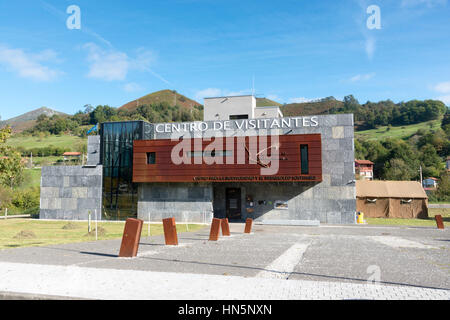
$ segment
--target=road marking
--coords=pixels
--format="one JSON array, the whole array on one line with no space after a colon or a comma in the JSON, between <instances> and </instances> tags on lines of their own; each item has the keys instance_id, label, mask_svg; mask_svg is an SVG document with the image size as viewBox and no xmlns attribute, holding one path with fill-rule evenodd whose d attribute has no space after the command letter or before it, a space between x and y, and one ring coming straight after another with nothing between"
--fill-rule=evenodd
<instances>
[{"instance_id":1,"label":"road marking","mask_svg":"<svg viewBox=\"0 0 450 320\"><path fill-rule=\"evenodd\" d=\"M409 248L430 249L437 249L437 247L432 246L409 240L400 237L390 236L372 236L368 238L388 246L396 248Z\"/></svg>"},{"instance_id":2,"label":"road marking","mask_svg":"<svg viewBox=\"0 0 450 320\"><path fill-rule=\"evenodd\" d=\"M289 275L293 272L294 268L299 264L302 258L304 253L310 244L310 242L306 243L296 243L287 250L280 256L269 265L262 271L257 274L256 277L261 278L284 279L288 279Z\"/></svg>"}]
</instances>

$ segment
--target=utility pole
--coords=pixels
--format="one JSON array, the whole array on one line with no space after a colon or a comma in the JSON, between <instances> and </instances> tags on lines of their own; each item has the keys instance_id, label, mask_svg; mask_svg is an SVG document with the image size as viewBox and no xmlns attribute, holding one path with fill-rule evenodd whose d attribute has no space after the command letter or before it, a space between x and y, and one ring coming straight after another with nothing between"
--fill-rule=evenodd
<instances>
[{"instance_id":1,"label":"utility pole","mask_svg":"<svg viewBox=\"0 0 450 320\"><path fill-rule=\"evenodd\" d=\"M419 169L420 175L420 179L421 185L423 188L423 180L422 171L422 167L420 164L420 171Z\"/></svg>"}]
</instances>

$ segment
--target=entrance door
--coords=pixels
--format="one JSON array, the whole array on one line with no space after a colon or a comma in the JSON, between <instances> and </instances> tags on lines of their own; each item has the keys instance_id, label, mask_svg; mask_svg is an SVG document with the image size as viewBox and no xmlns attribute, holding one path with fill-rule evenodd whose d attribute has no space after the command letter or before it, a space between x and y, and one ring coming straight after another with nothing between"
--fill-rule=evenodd
<instances>
[{"instance_id":1,"label":"entrance door","mask_svg":"<svg viewBox=\"0 0 450 320\"><path fill-rule=\"evenodd\" d=\"M239 188L227 188L226 191L226 217L229 219L241 219L241 189Z\"/></svg>"}]
</instances>

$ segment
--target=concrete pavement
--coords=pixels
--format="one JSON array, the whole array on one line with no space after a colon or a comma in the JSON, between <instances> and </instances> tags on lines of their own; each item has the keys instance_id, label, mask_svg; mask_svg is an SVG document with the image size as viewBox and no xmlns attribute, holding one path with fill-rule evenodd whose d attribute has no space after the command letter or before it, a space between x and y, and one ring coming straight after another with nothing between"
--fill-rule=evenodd
<instances>
[{"instance_id":1,"label":"concrete pavement","mask_svg":"<svg viewBox=\"0 0 450 320\"><path fill-rule=\"evenodd\" d=\"M116 240L64 245L6 250L0 251L0 291L91 299L301 299L450 299L450 231L423 227L340 226L326 225L314 227L254 225L253 234L243 234L244 224L231 224L232 237L227 238L221 237L217 243L208 241L209 227L197 232L179 234L179 247L166 247L162 236L141 239L138 259L123 259L117 257L121 240Z\"/></svg>"}]
</instances>

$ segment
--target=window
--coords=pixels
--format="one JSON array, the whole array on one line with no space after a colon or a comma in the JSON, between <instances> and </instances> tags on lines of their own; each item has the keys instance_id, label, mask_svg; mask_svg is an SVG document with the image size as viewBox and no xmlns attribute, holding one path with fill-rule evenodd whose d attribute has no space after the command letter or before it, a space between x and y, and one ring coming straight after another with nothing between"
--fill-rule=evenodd
<instances>
[{"instance_id":1,"label":"window","mask_svg":"<svg viewBox=\"0 0 450 320\"><path fill-rule=\"evenodd\" d=\"M147 164L151 165L156 164L156 153L154 152L150 152L148 153L147 154Z\"/></svg>"},{"instance_id":2,"label":"window","mask_svg":"<svg viewBox=\"0 0 450 320\"><path fill-rule=\"evenodd\" d=\"M229 120L233 120L248 119L248 115L246 114L242 115L230 115Z\"/></svg>"},{"instance_id":3,"label":"window","mask_svg":"<svg viewBox=\"0 0 450 320\"><path fill-rule=\"evenodd\" d=\"M309 174L309 162L308 149L308 145L300 145L301 170L301 174Z\"/></svg>"}]
</instances>

